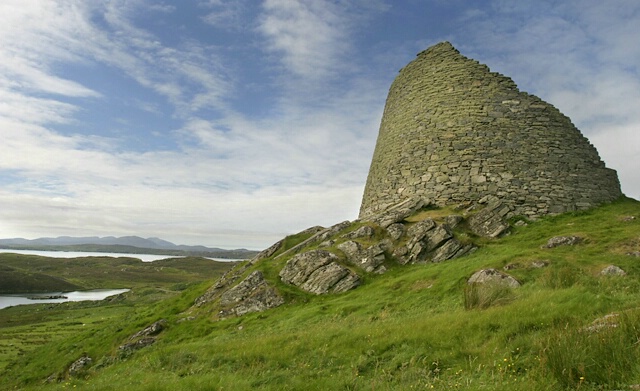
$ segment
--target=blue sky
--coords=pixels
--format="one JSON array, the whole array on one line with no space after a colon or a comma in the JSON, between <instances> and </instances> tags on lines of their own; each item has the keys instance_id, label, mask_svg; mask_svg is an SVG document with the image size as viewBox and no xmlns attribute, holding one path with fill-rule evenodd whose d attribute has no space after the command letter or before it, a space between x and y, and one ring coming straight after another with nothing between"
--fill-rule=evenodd
<instances>
[{"instance_id":1,"label":"blue sky","mask_svg":"<svg viewBox=\"0 0 640 391\"><path fill-rule=\"evenodd\" d=\"M356 218L388 89L399 69L432 44L447 40L463 53L512 78L522 90L538 95L564 112L593 143L608 166L618 171L625 195L640 199L640 3L636 0L566 0L562 1L364 0L198 0L180 1L128 0L3 0L0 4L0 224L0 238L72 235L157 236L177 243L262 249L284 236L317 224L325 226Z\"/></svg>"}]
</instances>

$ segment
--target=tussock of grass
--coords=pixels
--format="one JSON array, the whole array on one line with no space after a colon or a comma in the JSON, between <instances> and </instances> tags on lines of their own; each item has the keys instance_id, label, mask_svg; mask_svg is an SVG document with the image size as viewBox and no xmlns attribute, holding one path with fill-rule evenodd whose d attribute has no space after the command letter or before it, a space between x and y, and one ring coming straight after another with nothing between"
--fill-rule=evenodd
<instances>
[{"instance_id":1,"label":"tussock of grass","mask_svg":"<svg viewBox=\"0 0 640 391\"><path fill-rule=\"evenodd\" d=\"M541 361L550 373L562 386L570 388L579 388L586 385L626 388L625 384L637 374L637 363L640 356L640 310L635 310L622 313L617 316L614 322L606 324L599 328L588 327L578 328L568 328L564 330L554 330L543 344Z\"/></svg>"},{"instance_id":2,"label":"tussock of grass","mask_svg":"<svg viewBox=\"0 0 640 391\"><path fill-rule=\"evenodd\" d=\"M485 309L495 305L503 305L508 303L515 299L514 293L512 288L498 284L482 284L475 283L466 285L463 289L464 299L464 305L466 309Z\"/></svg>"}]
</instances>

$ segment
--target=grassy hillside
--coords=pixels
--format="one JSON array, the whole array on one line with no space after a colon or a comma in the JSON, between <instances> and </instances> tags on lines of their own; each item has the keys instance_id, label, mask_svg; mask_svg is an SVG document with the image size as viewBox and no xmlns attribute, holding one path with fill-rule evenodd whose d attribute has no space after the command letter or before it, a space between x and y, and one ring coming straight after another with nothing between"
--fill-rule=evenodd
<instances>
[{"instance_id":1,"label":"grassy hillside","mask_svg":"<svg viewBox=\"0 0 640 391\"><path fill-rule=\"evenodd\" d=\"M143 262L137 258L120 257L116 258L108 257L53 258L31 255L0 253L0 293L21 293L67 291L79 289L110 288L130 288L138 286L159 286L205 280L221 274L230 268L233 264L197 257L173 258L151 262Z\"/></svg>"},{"instance_id":2,"label":"grassy hillside","mask_svg":"<svg viewBox=\"0 0 640 391\"><path fill-rule=\"evenodd\" d=\"M640 257L640 202L626 199L593 210L551 217L513 229L510 235L497 240L473 239L482 246L474 254L437 264L392 266L385 275L367 275L362 286L340 295L314 296L277 283L288 298L288 304L268 311L214 322L215 314L190 310L193 300L206 290L209 284L192 285L180 294L158 302L140 301L136 310L112 315L108 322L91 324L63 340L54 341L33 352L22 355L0 375L0 382L6 389L51 390L74 388L96 390L389 390L434 389L495 390L632 389L640 383ZM512 264L508 272L524 284L519 288L477 292L465 282L474 271L489 267L501 269ZM170 322L156 343L125 358L118 355L117 348L130 335L162 317ZM96 361L82 376L48 384L43 381L51 375L62 374L84 351ZM576 235L585 239L573 247L541 248L551 236ZM600 276L601 269L612 264L623 268L627 276ZM273 278L278 263L268 258L257 266ZM288 239L288 247L303 239L293 237ZM532 266L542 260L547 267Z\"/></svg>"}]
</instances>

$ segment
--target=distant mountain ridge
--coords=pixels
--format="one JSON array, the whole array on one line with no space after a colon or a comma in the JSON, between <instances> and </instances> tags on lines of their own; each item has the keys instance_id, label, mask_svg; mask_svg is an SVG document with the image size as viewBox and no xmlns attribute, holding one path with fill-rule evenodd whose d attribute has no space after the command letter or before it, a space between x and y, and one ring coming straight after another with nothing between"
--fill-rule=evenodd
<instances>
[{"instance_id":1,"label":"distant mountain ridge","mask_svg":"<svg viewBox=\"0 0 640 391\"><path fill-rule=\"evenodd\" d=\"M214 248L198 245L194 246L188 245L178 245L156 237L144 238L136 236L130 236L116 237L112 236L102 237L79 237L61 236L59 237L46 237L34 239L15 238L5 239L0 239L0 247L12 249L47 250L89 251L123 253L127 252L175 255L190 255L229 258L250 258L258 252L256 251L241 249L227 250L219 248Z\"/></svg>"}]
</instances>

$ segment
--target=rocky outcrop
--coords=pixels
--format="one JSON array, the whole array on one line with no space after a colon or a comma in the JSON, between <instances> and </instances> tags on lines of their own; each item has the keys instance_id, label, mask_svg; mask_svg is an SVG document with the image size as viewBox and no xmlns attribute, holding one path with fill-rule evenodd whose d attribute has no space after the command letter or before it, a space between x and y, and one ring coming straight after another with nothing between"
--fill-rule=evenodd
<instances>
[{"instance_id":1,"label":"rocky outcrop","mask_svg":"<svg viewBox=\"0 0 640 391\"><path fill-rule=\"evenodd\" d=\"M323 242L335 235L352 224L350 221L344 221L328 228L324 228L320 230L314 234L309 238L301 243L296 245L282 253L277 256L276 259L283 258L290 255L295 254L307 247L311 245Z\"/></svg>"},{"instance_id":2,"label":"rocky outcrop","mask_svg":"<svg viewBox=\"0 0 640 391\"><path fill-rule=\"evenodd\" d=\"M419 210L430 205L430 201L427 201L420 197L413 197L396 204L387 206L387 207L379 205L373 213L361 215L361 219L365 221L370 221L375 223L383 228L386 228L395 223L399 223Z\"/></svg>"},{"instance_id":3,"label":"rocky outcrop","mask_svg":"<svg viewBox=\"0 0 640 391\"><path fill-rule=\"evenodd\" d=\"M339 258L334 254L328 251L322 250L313 250L296 255L287 262L279 274L282 281L288 284L294 285L305 291L316 294L337 293L343 292L355 288L360 284L360 280L359 276L338 263Z\"/></svg>"},{"instance_id":4,"label":"rocky outcrop","mask_svg":"<svg viewBox=\"0 0 640 391\"><path fill-rule=\"evenodd\" d=\"M380 274L384 273L387 269L383 265L386 259L385 255L384 244L378 244L365 248L359 243L353 240L349 240L338 245L337 248L343 252L347 260L352 264L362 269L367 272L374 272Z\"/></svg>"},{"instance_id":5,"label":"rocky outcrop","mask_svg":"<svg viewBox=\"0 0 640 391\"><path fill-rule=\"evenodd\" d=\"M245 271L257 261L252 260L230 270L225 273L202 295L195 300L194 305L196 307L201 307L207 304L214 302L219 299L224 292L229 289L241 278Z\"/></svg>"},{"instance_id":6,"label":"rocky outcrop","mask_svg":"<svg viewBox=\"0 0 640 391\"><path fill-rule=\"evenodd\" d=\"M286 239L282 239L256 255L251 261L252 264L260 260L271 257L273 255L279 250L281 249ZM324 230L326 228L319 226L313 226L298 233L297 235L315 234Z\"/></svg>"},{"instance_id":7,"label":"rocky outcrop","mask_svg":"<svg viewBox=\"0 0 640 391\"><path fill-rule=\"evenodd\" d=\"M145 337L134 341L128 342L118 347L118 356L121 358L126 358L132 354L136 351L151 345L155 343L156 339L153 337Z\"/></svg>"},{"instance_id":8,"label":"rocky outcrop","mask_svg":"<svg viewBox=\"0 0 640 391\"><path fill-rule=\"evenodd\" d=\"M118 355L122 358L126 358L138 350L151 345L156 342L156 336L162 332L166 327L168 323L166 319L161 319L157 321L130 336L125 344L118 346Z\"/></svg>"},{"instance_id":9,"label":"rocky outcrop","mask_svg":"<svg viewBox=\"0 0 640 391\"><path fill-rule=\"evenodd\" d=\"M88 355L84 354L84 355L70 365L69 370L68 368L68 373L70 377L77 377L88 368L90 367L93 361Z\"/></svg>"},{"instance_id":10,"label":"rocky outcrop","mask_svg":"<svg viewBox=\"0 0 640 391\"><path fill-rule=\"evenodd\" d=\"M237 285L224 292L220 298L220 305L225 308L222 312L225 315L233 314L239 316L249 313L255 312L259 312L282 305L284 300L274 287L270 286L265 279L262 271L254 271L245 279Z\"/></svg>"},{"instance_id":11,"label":"rocky outcrop","mask_svg":"<svg viewBox=\"0 0 640 391\"><path fill-rule=\"evenodd\" d=\"M482 237L495 238L503 234L509 229L509 225L506 219L509 215L512 208L498 201L488 205L468 219L468 225L470 230L475 234Z\"/></svg>"},{"instance_id":12,"label":"rocky outcrop","mask_svg":"<svg viewBox=\"0 0 640 391\"><path fill-rule=\"evenodd\" d=\"M141 337L154 336L162 332L166 328L167 324L167 319L161 319L141 330L133 335L128 339L133 340Z\"/></svg>"},{"instance_id":13,"label":"rocky outcrop","mask_svg":"<svg viewBox=\"0 0 640 391\"><path fill-rule=\"evenodd\" d=\"M372 226L365 225L349 233L344 235L343 237L349 239L357 239L366 238L364 239L372 238L375 234L375 230Z\"/></svg>"},{"instance_id":14,"label":"rocky outcrop","mask_svg":"<svg viewBox=\"0 0 640 391\"><path fill-rule=\"evenodd\" d=\"M452 232L447 224L438 224L432 219L425 219L409 227L406 232L407 240L406 245L396 248L393 254L397 259L400 264L432 262L440 262L467 254L475 248L471 245L464 245L454 238Z\"/></svg>"}]
</instances>

